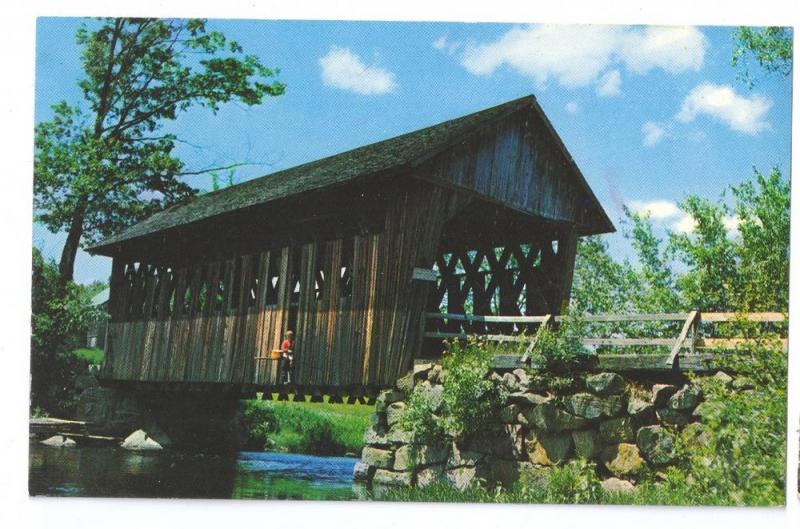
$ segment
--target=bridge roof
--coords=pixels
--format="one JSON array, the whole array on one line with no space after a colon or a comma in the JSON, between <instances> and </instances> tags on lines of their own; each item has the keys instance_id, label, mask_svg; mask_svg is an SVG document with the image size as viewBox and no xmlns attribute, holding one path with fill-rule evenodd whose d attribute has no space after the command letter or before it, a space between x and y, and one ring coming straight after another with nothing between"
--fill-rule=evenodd
<instances>
[{"instance_id":1,"label":"bridge roof","mask_svg":"<svg viewBox=\"0 0 800 529\"><path fill-rule=\"evenodd\" d=\"M507 117L522 109L531 108L539 114L562 151L590 202L597 221L590 232L601 233L614 231L613 225L533 96L529 95L503 104L415 131L267 175L233 186L197 196L155 214L135 225L87 249L92 253L108 253L111 247L160 232L220 215L304 193L346 183L360 177L397 172L412 168L421 161L432 157L481 130L485 126Z\"/></svg>"}]
</instances>

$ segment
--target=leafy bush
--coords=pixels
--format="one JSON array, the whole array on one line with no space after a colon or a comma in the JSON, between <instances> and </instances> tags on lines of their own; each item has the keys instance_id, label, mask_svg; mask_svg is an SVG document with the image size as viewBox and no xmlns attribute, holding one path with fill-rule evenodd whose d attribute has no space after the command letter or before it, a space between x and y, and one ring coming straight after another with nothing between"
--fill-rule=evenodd
<instances>
[{"instance_id":1,"label":"leafy bush","mask_svg":"<svg viewBox=\"0 0 800 529\"><path fill-rule=\"evenodd\" d=\"M46 261L38 250L34 248L32 273L31 404L32 409L39 407L52 413L60 415L70 415L73 410L75 396L71 391L72 380L76 374L85 371L88 361L71 353L83 344L88 326L103 314L91 304L91 298L96 293L97 287L88 287L61 280L55 263Z\"/></svg>"},{"instance_id":2,"label":"leafy bush","mask_svg":"<svg viewBox=\"0 0 800 529\"><path fill-rule=\"evenodd\" d=\"M569 317L561 322L557 330L545 327L539 331L537 340L531 355L531 368L529 372L533 386L542 390L560 392L573 388L579 383L592 355L583 345L582 340L585 334L583 321L577 317Z\"/></svg>"},{"instance_id":3,"label":"leafy bush","mask_svg":"<svg viewBox=\"0 0 800 529\"><path fill-rule=\"evenodd\" d=\"M471 339L465 343L454 341L448 343L446 351L442 358L443 376L442 383L443 389L441 410L436 409L436 405L423 390L421 385L416 387L408 400L406 412L402 420L403 427L412 431L416 441L440 441L444 439L462 440L486 429L498 407L504 404L506 397L504 388L489 378L494 351L481 342Z\"/></svg>"}]
</instances>

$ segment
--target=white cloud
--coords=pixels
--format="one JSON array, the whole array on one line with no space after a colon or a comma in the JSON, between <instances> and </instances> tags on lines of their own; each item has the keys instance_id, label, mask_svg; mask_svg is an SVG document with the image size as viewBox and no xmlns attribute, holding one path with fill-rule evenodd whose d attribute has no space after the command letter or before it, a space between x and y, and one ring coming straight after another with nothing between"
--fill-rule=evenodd
<instances>
[{"instance_id":1,"label":"white cloud","mask_svg":"<svg viewBox=\"0 0 800 529\"><path fill-rule=\"evenodd\" d=\"M654 68L660 68L671 74L677 74L687 70L698 71L702 67L705 53L709 45L708 40L703 33L696 28L685 26L673 26L667 27L651 26L640 30L627 32L624 37L625 42L620 49L620 54L627 67L635 73L644 73Z\"/></svg>"},{"instance_id":2,"label":"white cloud","mask_svg":"<svg viewBox=\"0 0 800 529\"><path fill-rule=\"evenodd\" d=\"M493 42L468 45L461 57L462 66L475 75L488 75L504 65L533 80L543 89L551 79L567 88L576 88L597 82L604 72L611 76L601 86L610 82L607 88L611 96L614 87L619 88L619 84L612 73L607 72L612 65L621 63L632 72L642 74L653 68L660 68L672 74L688 70L700 70L709 41L700 30L692 27L656 27L644 28L590 25L537 25L514 27Z\"/></svg>"},{"instance_id":3,"label":"white cloud","mask_svg":"<svg viewBox=\"0 0 800 529\"><path fill-rule=\"evenodd\" d=\"M729 232L737 231L741 221L738 217L732 216L725 216L722 220L724 225Z\"/></svg>"},{"instance_id":4,"label":"white cloud","mask_svg":"<svg viewBox=\"0 0 800 529\"><path fill-rule=\"evenodd\" d=\"M599 96L604 97L609 97L618 95L622 92L620 91L621 79L620 71L615 69L604 74L602 78L599 80L596 91Z\"/></svg>"},{"instance_id":5,"label":"white cloud","mask_svg":"<svg viewBox=\"0 0 800 529\"><path fill-rule=\"evenodd\" d=\"M687 214L683 214L680 219L671 223L672 230L681 233L691 233L696 229L697 225L695 220L691 216Z\"/></svg>"},{"instance_id":6,"label":"white cloud","mask_svg":"<svg viewBox=\"0 0 800 529\"><path fill-rule=\"evenodd\" d=\"M354 54L350 49L336 46L332 46L327 54L319 60L322 78L325 85L366 95L378 95L390 92L396 88L395 74L378 66L364 64L358 55Z\"/></svg>"},{"instance_id":7,"label":"white cloud","mask_svg":"<svg viewBox=\"0 0 800 529\"><path fill-rule=\"evenodd\" d=\"M684 100L680 110L676 116L677 120L686 123L693 121L698 115L705 114L728 125L731 129L751 135L755 135L770 125L763 119L772 105L771 101L759 95L755 94L749 97L738 95L730 85L717 85L710 83L703 83L691 90Z\"/></svg>"},{"instance_id":8,"label":"white cloud","mask_svg":"<svg viewBox=\"0 0 800 529\"><path fill-rule=\"evenodd\" d=\"M461 45L461 42L457 42L449 41L446 36L443 35L437 39L432 43L433 48L448 54L449 55L453 55L458 49Z\"/></svg>"},{"instance_id":9,"label":"white cloud","mask_svg":"<svg viewBox=\"0 0 800 529\"><path fill-rule=\"evenodd\" d=\"M647 201L631 201L626 204L633 212L642 215L647 215L654 220L663 220L676 217L682 213L676 203L668 200L657 200Z\"/></svg>"},{"instance_id":10,"label":"white cloud","mask_svg":"<svg viewBox=\"0 0 800 529\"><path fill-rule=\"evenodd\" d=\"M642 124L641 130L644 135L643 144L644 146L651 147L655 145L665 137L666 131L665 127L655 122L649 121Z\"/></svg>"},{"instance_id":11,"label":"white cloud","mask_svg":"<svg viewBox=\"0 0 800 529\"><path fill-rule=\"evenodd\" d=\"M574 101L570 101L565 105L565 109L568 113L573 115L577 114L580 110L580 109L579 105L575 102Z\"/></svg>"},{"instance_id":12,"label":"white cloud","mask_svg":"<svg viewBox=\"0 0 800 529\"><path fill-rule=\"evenodd\" d=\"M653 221L666 226L674 232L683 233L691 233L696 230L697 224L693 217L681 210L675 202L663 199L656 199L648 201L630 201L626 203L627 207L637 214L647 216ZM731 216L724 216L722 221L729 235L733 236L738 229L740 221L737 217Z\"/></svg>"}]
</instances>

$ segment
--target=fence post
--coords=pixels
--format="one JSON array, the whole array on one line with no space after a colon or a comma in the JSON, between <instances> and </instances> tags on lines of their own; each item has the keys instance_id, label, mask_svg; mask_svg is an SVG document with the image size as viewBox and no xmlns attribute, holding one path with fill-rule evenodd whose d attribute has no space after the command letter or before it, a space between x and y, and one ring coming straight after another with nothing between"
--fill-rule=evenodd
<instances>
[{"instance_id":1,"label":"fence post","mask_svg":"<svg viewBox=\"0 0 800 529\"><path fill-rule=\"evenodd\" d=\"M527 362L531 353L532 353L538 339L544 328L550 325L551 321L553 321L552 314L548 314L542 322L536 333L532 339L531 342L523 355L519 361L523 364Z\"/></svg>"},{"instance_id":2,"label":"fence post","mask_svg":"<svg viewBox=\"0 0 800 529\"><path fill-rule=\"evenodd\" d=\"M667 360L665 365L676 367L677 365L677 357L690 330L696 325L696 321L700 312L694 309L688 316L679 335Z\"/></svg>"}]
</instances>

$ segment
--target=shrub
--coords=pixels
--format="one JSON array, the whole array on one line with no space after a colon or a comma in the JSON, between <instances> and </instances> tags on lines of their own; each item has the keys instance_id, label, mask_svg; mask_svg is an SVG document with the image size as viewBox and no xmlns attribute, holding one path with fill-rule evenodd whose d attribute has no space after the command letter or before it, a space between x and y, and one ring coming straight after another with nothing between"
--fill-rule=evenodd
<instances>
[{"instance_id":1,"label":"shrub","mask_svg":"<svg viewBox=\"0 0 800 529\"><path fill-rule=\"evenodd\" d=\"M572 316L562 320L556 330L546 327L540 329L536 343L531 355L531 368L529 372L533 386L548 391L562 392L572 388L581 382L582 375L593 356L583 345L582 340L585 334L583 321L579 317Z\"/></svg>"},{"instance_id":2,"label":"shrub","mask_svg":"<svg viewBox=\"0 0 800 529\"><path fill-rule=\"evenodd\" d=\"M403 427L413 432L416 441L440 441L444 439L463 440L485 430L497 409L505 403L506 393L502 386L495 383L489 378L494 351L481 342L471 339L465 343L454 341L448 343L446 351L442 358L443 376L443 392L441 410L436 409L420 385L416 387L407 401L408 406L402 420Z\"/></svg>"},{"instance_id":3,"label":"shrub","mask_svg":"<svg viewBox=\"0 0 800 529\"><path fill-rule=\"evenodd\" d=\"M86 370L87 361L71 353L83 344L89 324L102 315L99 310L91 305L91 298L95 293L96 287L86 287L70 282L65 282L60 278L55 263L46 261L38 250L34 248L32 274L31 363L31 409L39 407L55 414L70 415L75 403L71 389L73 376Z\"/></svg>"}]
</instances>

